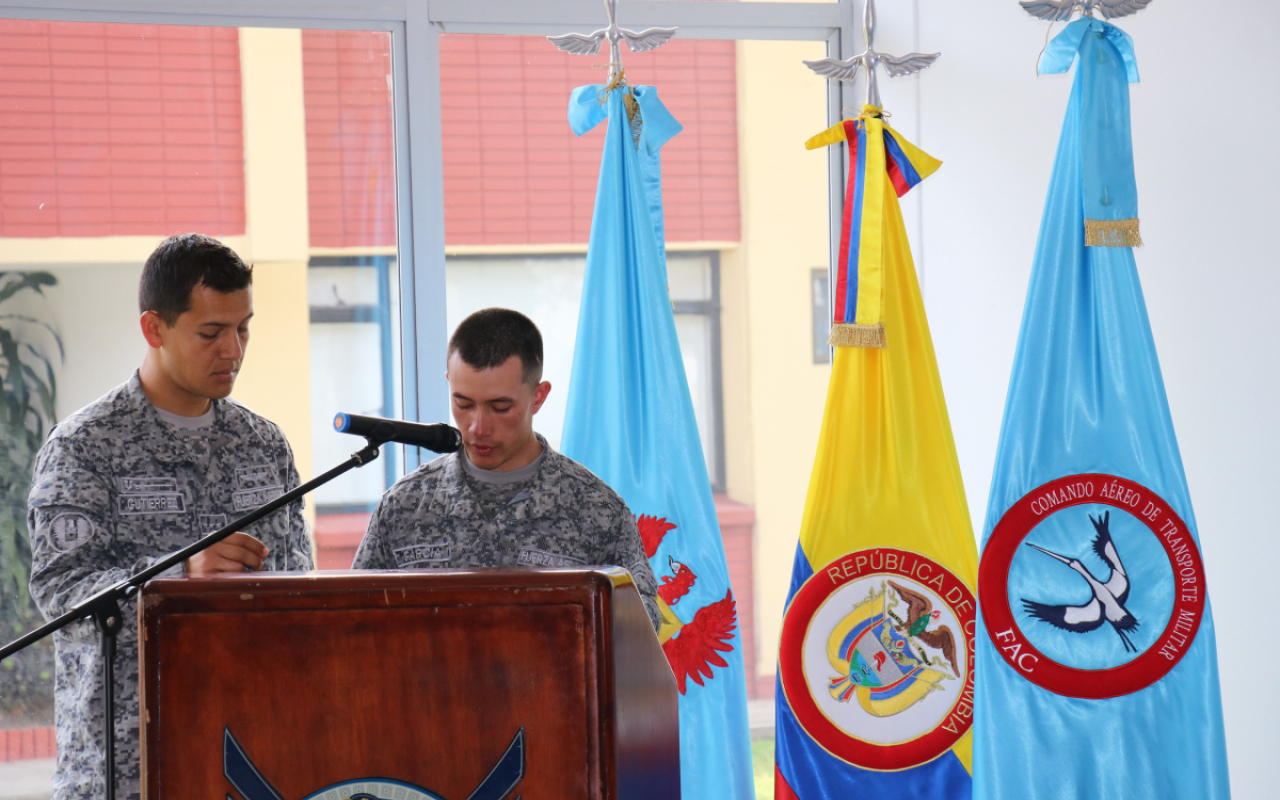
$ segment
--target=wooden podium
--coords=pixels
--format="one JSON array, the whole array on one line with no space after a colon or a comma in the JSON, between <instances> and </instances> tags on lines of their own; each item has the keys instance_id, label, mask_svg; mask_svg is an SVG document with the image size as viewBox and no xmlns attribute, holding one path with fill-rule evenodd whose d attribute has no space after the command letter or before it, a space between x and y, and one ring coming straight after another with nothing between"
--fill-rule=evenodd
<instances>
[{"instance_id":1,"label":"wooden podium","mask_svg":"<svg viewBox=\"0 0 1280 800\"><path fill-rule=\"evenodd\" d=\"M633 583L625 571L556 569L252 574L154 581L142 588L140 605L144 799L149 800L322 800L663 800L680 798L677 691L675 681Z\"/></svg>"}]
</instances>

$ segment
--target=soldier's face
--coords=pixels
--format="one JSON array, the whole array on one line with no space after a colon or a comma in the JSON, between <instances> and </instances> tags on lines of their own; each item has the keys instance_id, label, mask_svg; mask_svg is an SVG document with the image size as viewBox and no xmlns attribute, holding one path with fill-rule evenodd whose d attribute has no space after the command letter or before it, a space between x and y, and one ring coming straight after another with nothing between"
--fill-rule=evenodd
<instances>
[{"instance_id":1,"label":"soldier's face","mask_svg":"<svg viewBox=\"0 0 1280 800\"><path fill-rule=\"evenodd\" d=\"M456 353L450 357L446 376L450 385L452 413L461 432L467 456L479 468L500 471L517 469L531 463L540 451L532 426L533 415L541 408L550 390L550 383L544 381L535 387L522 381L522 362L518 356L513 356L497 367L480 370L473 368Z\"/></svg>"},{"instance_id":2,"label":"soldier's face","mask_svg":"<svg viewBox=\"0 0 1280 800\"><path fill-rule=\"evenodd\" d=\"M249 323L253 313L251 288L224 294L199 284L193 291L191 309L179 316L172 327L159 320L157 334L160 340L159 355L164 373L174 387L189 395L209 399L223 398L230 394L242 365L249 336Z\"/></svg>"}]
</instances>

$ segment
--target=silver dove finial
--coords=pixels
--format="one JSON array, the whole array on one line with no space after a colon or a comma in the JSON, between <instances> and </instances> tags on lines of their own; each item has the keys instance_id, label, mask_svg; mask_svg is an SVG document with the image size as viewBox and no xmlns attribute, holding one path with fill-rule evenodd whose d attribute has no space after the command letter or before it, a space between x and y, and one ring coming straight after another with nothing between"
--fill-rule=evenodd
<instances>
[{"instance_id":1,"label":"silver dove finial","mask_svg":"<svg viewBox=\"0 0 1280 800\"><path fill-rule=\"evenodd\" d=\"M622 69L619 43L625 38L631 53L636 53L654 49L666 43L678 31L676 27L667 28L653 27L638 32L622 28L616 22L617 0L604 0L609 26L586 35L573 33L546 37L561 50L572 54L596 55L605 39L610 43L609 85L615 84Z\"/></svg>"},{"instance_id":2,"label":"silver dove finial","mask_svg":"<svg viewBox=\"0 0 1280 800\"><path fill-rule=\"evenodd\" d=\"M939 57L940 53L927 54L913 53L903 56L892 56L875 51L873 44L876 24L876 17L874 0L866 0L864 9L863 30L867 49L863 53L844 60L829 57L817 60L802 62L817 74L833 80L854 81L860 66L866 70L867 75L865 104L878 107L882 105L878 87L876 67L882 63L891 77L896 77L916 73L930 66ZM1143 0L1129 0L1134 3Z\"/></svg>"},{"instance_id":3,"label":"silver dove finial","mask_svg":"<svg viewBox=\"0 0 1280 800\"><path fill-rule=\"evenodd\" d=\"M1067 20L1078 7L1083 16L1092 17L1096 9L1105 20L1131 15L1146 8L1152 0L1021 0L1019 4L1028 14L1043 20L1058 21Z\"/></svg>"}]
</instances>

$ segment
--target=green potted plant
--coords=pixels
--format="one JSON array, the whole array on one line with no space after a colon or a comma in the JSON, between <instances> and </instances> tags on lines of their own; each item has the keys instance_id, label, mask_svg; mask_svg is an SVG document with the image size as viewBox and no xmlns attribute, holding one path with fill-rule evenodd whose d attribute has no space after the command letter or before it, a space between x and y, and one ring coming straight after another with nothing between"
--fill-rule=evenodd
<instances>
[{"instance_id":1,"label":"green potted plant","mask_svg":"<svg viewBox=\"0 0 1280 800\"><path fill-rule=\"evenodd\" d=\"M62 341L52 326L30 313L32 302L58 280L48 272L0 271L0 644L43 624L28 591L31 556L30 534L27 525L27 497L31 487L33 460L55 419L56 369L63 357ZM47 640L0 664L0 727L26 727L33 724L50 724L52 717L53 640Z\"/></svg>"}]
</instances>

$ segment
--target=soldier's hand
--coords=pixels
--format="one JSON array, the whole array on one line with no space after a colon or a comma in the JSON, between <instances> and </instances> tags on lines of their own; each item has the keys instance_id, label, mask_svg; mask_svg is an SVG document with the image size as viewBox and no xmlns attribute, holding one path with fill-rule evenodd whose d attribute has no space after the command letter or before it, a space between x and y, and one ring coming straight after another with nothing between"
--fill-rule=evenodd
<instances>
[{"instance_id":1,"label":"soldier's hand","mask_svg":"<svg viewBox=\"0 0 1280 800\"><path fill-rule=\"evenodd\" d=\"M268 554L268 548L261 542L248 534L237 532L184 562L187 574L194 575L234 572L255 571L263 568L263 560Z\"/></svg>"}]
</instances>

